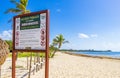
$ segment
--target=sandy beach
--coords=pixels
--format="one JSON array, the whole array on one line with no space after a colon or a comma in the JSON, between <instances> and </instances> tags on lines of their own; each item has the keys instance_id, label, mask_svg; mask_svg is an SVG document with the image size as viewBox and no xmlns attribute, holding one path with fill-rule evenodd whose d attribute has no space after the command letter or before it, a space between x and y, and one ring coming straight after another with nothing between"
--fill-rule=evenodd
<instances>
[{"instance_id":1,"label":"sandy beach","mask_svg":"<svg viewBox=\"0 0 120 78\"><path fill-rule=\"evenodd\" d=\"M49 78L120 78L120 60L110 59L106 59L94 58L88 57L76 56L63 53L59 52L57 52L54 58L50 58L49 73ZM26 68L26 58L19 58L16 64L19 66L20 66L20 68L16 68L16 78L22 78L23 73L24 74L29 71ZM2 64L2 77L0 78L11 78L11 60L9 57L4 64L3 66ZM34 76L32 72L31 77L32 78L44 78L44 65L43 68L38 71ZM23 78L27 78L27 76L23 77Z\"/></svg>"}]
</instances>

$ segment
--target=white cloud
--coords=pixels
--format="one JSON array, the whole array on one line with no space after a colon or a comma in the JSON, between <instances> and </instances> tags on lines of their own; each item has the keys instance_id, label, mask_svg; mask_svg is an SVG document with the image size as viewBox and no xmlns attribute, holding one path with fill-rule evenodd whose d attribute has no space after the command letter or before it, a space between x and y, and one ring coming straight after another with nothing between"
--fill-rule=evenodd
<instances>
[{"instance_id":1,"label":"white cloud","mask_svg":"<svg viewBox=\"0 0 120 78\"><path fill-rule=\"evenodd\" d=\"M78 33L78 37L83 39L84 37L84 39L87 38L97 38L99 36L96 34L90 34L90 35L82 33Z\"/></svg>"},{"instance_id":2,"label":"white cloud","mask_svg":"<svg viewBox=\"0 0 120 78\"><path fill-rule=\"evenodd\" d=\"M4 40L11 40L12 38L12 30L6 30L1 33L0 34L0 38L2 38Z\"/></svg>"},{"instance_id":3,"label":"white cloud","mask_svg":"<svg viewBox=\"0 0 120 78\"><path fill-rule=\"evenodd\" d=\"M78 37L84 39L85 38L89 38L89 36L88 35L83 33L79 33L78 36Z\"/></svg>"},{"instance_id":4,"label":"white cloud","mask_svg":"<svg viewBox=\"0 0 120 78\"><path fill-rule=\"evenodd\" d=\"M96 34L91 34L92 39L93 38L97 38L99 36Z\"/></svg>"}]
</instances>

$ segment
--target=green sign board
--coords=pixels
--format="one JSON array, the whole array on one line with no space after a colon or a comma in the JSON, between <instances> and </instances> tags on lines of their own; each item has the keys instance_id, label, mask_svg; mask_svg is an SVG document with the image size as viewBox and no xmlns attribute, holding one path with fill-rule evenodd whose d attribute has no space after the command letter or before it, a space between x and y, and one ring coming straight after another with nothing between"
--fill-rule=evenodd
<instances>
[{"instance_id":1,"label":"green sign board","mask_svg":"<svg viewBox=\"0 0 120 78\"><path fill-rule=\"evenodd\" d=\"M20 30L32 29L36 28L40 28L40 15L39 14L37 15L29 16L21 17L20 20Z\"/></svg>"}]
</instances>

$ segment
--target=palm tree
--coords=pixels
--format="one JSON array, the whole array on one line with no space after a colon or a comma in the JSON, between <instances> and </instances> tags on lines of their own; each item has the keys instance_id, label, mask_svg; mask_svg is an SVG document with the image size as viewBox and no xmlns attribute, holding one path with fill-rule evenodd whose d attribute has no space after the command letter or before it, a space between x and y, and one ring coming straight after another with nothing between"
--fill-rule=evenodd
<instances>
[{"instance_id":1,"label":"palm tree","mask_svg":"<svg viewBox=\"0 0 120 78\"><path fill-rule=\"evenodd\" d=\"M18 15L29 13L30 13L30 10L27 10L26 8L28 4L28 0L20 0L20 2L16 2L15 0L10 0L10 2L16 5L16 8L12 8L8 9L5 13L16 13Z\"/></svg>"},{"instance_id":2,"label":"palm tree","mask_svg":"<svg viewBox=\"0 0 120 78\"><path fill-rule=\"evenodd\" d=\"M11 51L12 53L12 47L13 49L12 44L12 40L5 40L6 42L9 46L10 53Z\"/></svg>"},{"instance_id":3,"label":"palm tree","mask_svg":"<svg viewBox=\"0 0 120 78\"><path fill-rule=\"evenodd\" d=\"M69 42L67 40L66 42L62 34L60 34L56 36L57 37L53 39L53 45L58 45L58 49L60 49L62 45L62 44L67 43Z\"/></svg>"},{"instance_id":4,"label":"palm tree","mask_svg":"<svg viewBox=\"0 0 120 78\"><path fill-rule=\"evenodd\" d=\"M62 44L66 43L70 43L67 41L65 41L65 39L62 34L57 35L59 36L55 36L57 37L53 39L53 46L58 46L58 48L56 48L51 57L53 57L55 55L56 51L60 49L62 45Z\"/></svg>"}]
</instances>

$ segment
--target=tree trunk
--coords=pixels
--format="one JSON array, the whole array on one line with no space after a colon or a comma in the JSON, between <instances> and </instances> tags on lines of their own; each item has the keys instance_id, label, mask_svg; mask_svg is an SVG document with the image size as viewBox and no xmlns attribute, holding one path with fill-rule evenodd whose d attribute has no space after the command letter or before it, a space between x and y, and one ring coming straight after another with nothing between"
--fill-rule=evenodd
<instances>
[{"instance_id":1,"label":"tree trunk","mask_svg":"<svg viewBox=\"0 0 120 78\"><path fill-rule=\"evenodd\" d=\"M57 51L57 49L55 49L51 57L53 58L55 54Z\"/></svg>"},{"instance_id":2,"label":"tree trunk","mask_svg":"<svg viewBox=\"0 0 120 78\"><path fill-rule=\"evenodd\" d=\"M29 73L28 78L30 78L31 74L31 69L32 65L31 67L32 59L32 53L31 51L30 62Z\"/></svg>"}]
</instances>

